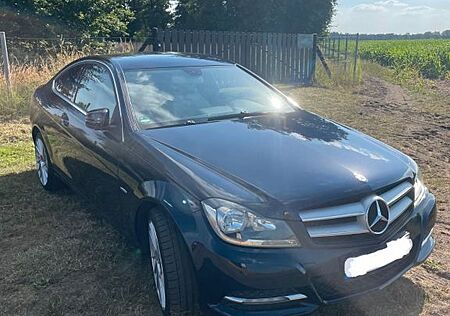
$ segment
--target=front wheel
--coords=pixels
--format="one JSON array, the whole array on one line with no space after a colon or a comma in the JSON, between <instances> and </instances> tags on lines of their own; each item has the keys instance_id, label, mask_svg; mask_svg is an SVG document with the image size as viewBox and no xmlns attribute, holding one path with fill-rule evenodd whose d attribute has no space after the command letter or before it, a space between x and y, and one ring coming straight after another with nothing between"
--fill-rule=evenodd
<instances>
[{"instance_id":1,"label":"front wheel","mask_svg":"<svg viewBox=\"0 0 450 316\"><path fill-rule=\"evenodd\" d=\"M164 212L158 209L154 209L150 213L148 217L147 233L150 259L154 283L159 303L164 315L183 315L185 316L198 314L197 291L193 269L188 252L180 234L172 221Z\"/></svg>"}]
</instances>

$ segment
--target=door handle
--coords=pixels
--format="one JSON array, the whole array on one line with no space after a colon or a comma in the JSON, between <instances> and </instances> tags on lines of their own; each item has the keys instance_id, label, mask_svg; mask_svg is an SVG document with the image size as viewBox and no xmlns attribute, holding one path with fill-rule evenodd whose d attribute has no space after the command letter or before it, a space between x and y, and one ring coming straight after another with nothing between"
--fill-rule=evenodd
<instances>
[{"instance_id":1,"label":"door handle","mask_svg":"<svg viewBox=\"0 0 450 316\"><path fill-rule=\"evenodd\" d=\"M67 113L64 112L64 114L63 112L60 118L60 123L65 126L68 126L69 124L69 118L67 114Z\"/></svg>"}]
</instances>

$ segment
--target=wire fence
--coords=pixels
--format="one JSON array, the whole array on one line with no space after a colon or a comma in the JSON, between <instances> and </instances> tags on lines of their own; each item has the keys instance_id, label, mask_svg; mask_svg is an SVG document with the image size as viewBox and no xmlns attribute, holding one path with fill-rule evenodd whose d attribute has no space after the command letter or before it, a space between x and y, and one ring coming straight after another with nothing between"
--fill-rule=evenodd
<instances>
[{"instance_id":1,"label":"wire fence","mask_svg":"<svg viewBox=\"0 0 450 316\"><path fill-rule=\"evenodd\" d=\"M225 32L195 30L162 30L154 29L151 36L144 38L116 37L79 38L75 37L40 38L10 37L5 38L11 66L30 66L43 68L62 60L71 60L70 56L78 57L88 55L130 53L142 51L145 46L151 51L172 51L185 53L206 55L227 60L241 64L273 83L288 82L303 84L311 84L313 80L315 71L315 34L305 34Z\"/></svg>"},{"instance_id":2,"label":"wire fence","mask_svg":"<svg viewBox=\"0 0 450 316\"><path fill-rule=\"evenodd\" d=\"M43 64L62 54L71 55L78 54L83 55L104 54L131 53L137 51L144 39L124 37L111 37L107 38L103 37L93 38L67 38L63 37L51 38L32 38L6 37L6 43L8 48L10 63L17 65L36 65Z\"/></svg>"},{"instance_id":3,"label":"wire fence","mask_svg":"<svg viewBox=\"0 0 450 316\"><path fill-rule=\"evenodd\" d=\"M324 71L329 78L342 76L355 79L357 75L359 35L350 35L323 37L314 37L314 41L309 50L300 45L304 38L310 38L303 34L300 41L298 34L252 33L236 33L182 30L156 30L152 37L145 38L127 37L60 37L46 38L20 37L5 37L2 47L3 55L8 54L10 67L19 66L45 67L57 60L68 60L60 57L72 56L76 57L89 55L134 53L139 51L143 43L149 43L153 50L156 43L164 51L173 50L183 52L206 54L217 57L226 58L245 65L272 82L281 82L301 76L301 81L311 83L316 74L316 53L318 57L318 63L317 67ZM3 76L8 82L7 67L4 56L0 61ZM231 42L233 49L227 48L225 53L220 54L220 47L229 47ZM236 51L236 47L240 53L235 56L229 51ZM6 54L3 46L7 47L8 52ZM305 76L296 75L305 72ZM238 56L243 58L230 58ZM310 72L304 71L311 68ZM217 50L216 54L212 53Z\"/></svg>"},{"instance_id":4,"label":"wire fence","mask_svg":"<svg viewBox=\"0 0 450 316\"><path fill-rule=\"evenodd\" d=\"M318 53L324 67L329 76L349 76L356 80L358 75L358 67L360 59L359 50L359 45L360 39L358 34L352 35L348 34L346 35L337 35L322 37L318 37Z\"/></svg>"}]
</instances>

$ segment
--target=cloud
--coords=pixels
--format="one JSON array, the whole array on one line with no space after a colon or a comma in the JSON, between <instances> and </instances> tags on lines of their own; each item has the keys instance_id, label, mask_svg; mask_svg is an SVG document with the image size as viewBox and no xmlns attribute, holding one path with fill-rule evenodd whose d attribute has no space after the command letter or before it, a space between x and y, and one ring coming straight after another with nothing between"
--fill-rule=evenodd
<instances>
[{"instance_id":1,"label":"cloud","mask_svg":"<svg viewBox=\"0 0 450 316\"><path fill-rule=\"evenodd\" d=\"M404 15L420 15L437 13L438 12L437 10L432 8L432 7L422 5L420 6L411 6L405 7L400 13L399 11L398 15L406 16Z\"/></svg>"},{"instance_id":2,"label":"cloud","mask_svg":"<svg viewBox=\"0 0 450 316\"><path fill-rule=\"evenodd\" d=\"M352 10L358 12L383 12L387 10L384 6L375 4L370 4L362 3L364 4L360 4L353 7Z\"/></svg>"},{"instance_id":3,"label":"cloud","mask_svg":"<svg viewBox=\"0 0 450 316\"><path fill-rule=\"evenodd\" d=\"M414 5L398 0L389 0L373 1L367 0L363 3L361 3L348 7L343 6L339 3L336 15L333 22L333 31L356 33L418 33L428 31L442 31L450 28L450 4L445 8L434 7L433 4L437 5L440 0L416 1Z\"/></svg>"},{"instance_id":4,"label":"cloud","mask_svg":"<svg viewBox=\"0 0 450 316\"><path fill-rule=\"evenodd\" d=\"M387 6L396 7L406 7L409 5L407 4L397 0L387 0L385 1L378 1L374 3L381 6L389 7Z\"/></svg>"}]
</instances>

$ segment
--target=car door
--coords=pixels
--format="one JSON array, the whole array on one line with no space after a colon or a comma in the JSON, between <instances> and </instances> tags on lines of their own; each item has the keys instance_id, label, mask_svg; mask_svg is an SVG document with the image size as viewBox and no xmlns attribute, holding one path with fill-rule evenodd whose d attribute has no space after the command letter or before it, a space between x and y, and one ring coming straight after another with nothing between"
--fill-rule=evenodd
<instances>
[{"instance_id":1,"label":"car door","mask_svg":"<svg viewBox=\"0 0 450 316\"><path fill-rule=\"evenodd\" d=\"M49 85L53 93L47 94L47 100L45 101L47 113L49 114L50 118L44 126L45 132L49 146L48 147L51 155L52 163L61 174L63 176L71 182L71 176L69 172L65 167L65 157L67 150L73 142L68 129L67 111L71 109L78 83L78 77L83 68L83 64L73 64L61 71Z\"/></svg>"},{"instance_id":2,"label":"car door","mask_svg":"<svg viewBox=\"0 0 450 316\"><path fill-rule=\"evenodd\" d=\"M116 154L123 146L122 122L119 107L119 101L112 71L106 64L96 61L85 61L78 75L75 94L74 92L73 102L68 102L66 109L66 122L63 126L71 137L64 149L64 167L67 171L75 186L93 201L106 210L113 211L118 204L117 200L120 195L120 191L117 179L117 163ZM87 127L85 123L86 113L93 110L108 108L110 115L110 124L105 130L96 130Z\"/></svg>"}]
</instances>

